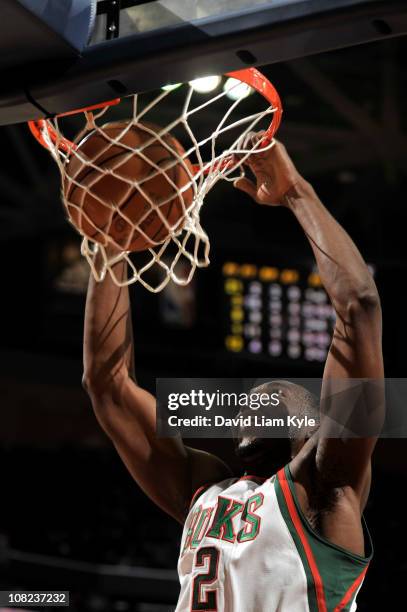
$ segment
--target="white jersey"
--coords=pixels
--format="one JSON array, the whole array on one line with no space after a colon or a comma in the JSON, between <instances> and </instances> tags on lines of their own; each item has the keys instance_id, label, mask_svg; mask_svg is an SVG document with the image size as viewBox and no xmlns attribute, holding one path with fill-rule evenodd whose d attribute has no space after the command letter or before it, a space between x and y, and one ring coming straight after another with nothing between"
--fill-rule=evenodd
<instances>
[{"instance_id":1,"label":"white jersey","mask_svg":"<svg viewBox=\"0 0 407 612\"><path fill-rule=\"evenodd\" d=\"M197 492L191 506L184 528L178 565L181 588L176 612L354 612L356 595L363 581L371 556L370 538L366 529L367 540L370 550L367 558L355 555L329 542L314 531L302 513L296 495L289 468L287 466L272 478L264 479L248 476L239 479L231 478Z\"/></svg>"}]
</instances>

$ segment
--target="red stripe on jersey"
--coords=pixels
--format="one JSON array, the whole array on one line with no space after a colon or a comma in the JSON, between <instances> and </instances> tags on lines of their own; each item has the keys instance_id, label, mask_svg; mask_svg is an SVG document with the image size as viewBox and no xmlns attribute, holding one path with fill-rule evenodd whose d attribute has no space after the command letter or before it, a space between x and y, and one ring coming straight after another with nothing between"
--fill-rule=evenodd
<instances>
[{"instance_id":1,"label":"red stripe on jersey","mask_svg":"<svg viewBox=\"0 0 407 612\"><path fill-rule=\"evenodd\" d=\"M198 488L192 497L189 507L190 510L201 493L203 493L205 489L210 488L208 487L212 486L211 484L207 484Z\"/></svg>"},{"instance_id":2,"label":"red stripe on jersey","mask_svg":"<svg viewBox=\"0 0 407 612\"><path fill-rule=\"evenodd\" d=\"M258 481L262 483L264 483L268 478L269 477L265 477L250 475L244 475L238 479L239 481L242 480L251 480L255 482Z\"/></svg>"},{"instance_id":3,"label":"red stripe on jersey","mask_svg":"<svg viewBox=\"0 0 407 612\"><path fill-rule=\"evenodd\" d=\"M348 590L339 604L335 607L334 612L340 612L348 604L352 597L354 593L360 585L364 578L368 569L367 565L360 575L351 586Z\"/></svg>"},{"instance_id":4,"label":"red stripe on jersey","mask_svg":"<svg viewBox=\"0 0 407 612\"><path fill-rule=\"evenodd\" d=\"M302 526L301 520L298 514L288 482L287 482L283 467L277 474L278 479L284 496L291 519L301 541L309 564L315 587L317 603L319 612L327 612L326 602L322 580L312 551Z\"/></svg>"}]
</instances>

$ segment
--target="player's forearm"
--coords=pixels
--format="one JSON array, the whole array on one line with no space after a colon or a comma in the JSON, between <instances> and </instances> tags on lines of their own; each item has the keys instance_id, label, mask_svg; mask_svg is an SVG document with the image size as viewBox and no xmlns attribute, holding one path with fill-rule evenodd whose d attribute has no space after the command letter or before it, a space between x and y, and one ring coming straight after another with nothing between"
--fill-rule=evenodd
<instances>
[{"instance_id":1,"label":"player's forearm","mask_svg":"<svg viewBox=\"0 0 407 612\"><path fill-rule=\"evenodd\" d=\"M285 204L294 214L308 237L316 259L321 280L331 299L333 305L337 313L346 317L350 305L357 304L368 307L378 305L379 299L374 281L358 249L347 233L331 215L319 199L312 187L305 180L301 180L285 195Z\"/></svg>"},{"instance_id":2,"label":"player's forearm","mask_svg":"<svg viewBox=\"0 0 407 612\"><path fill-rule=\"evenodd\" d=\"M97 283L91 274L88 289L85 314L84 341L84 381L89 390L100 392L106 390L129 373L133 376L133 344L130 303L127 287L121 288L117 287L108 274L103 282ZM126 274L126 264L122 262L116 265L115 273L119 278Z\"/></svg>"}]
</instances>

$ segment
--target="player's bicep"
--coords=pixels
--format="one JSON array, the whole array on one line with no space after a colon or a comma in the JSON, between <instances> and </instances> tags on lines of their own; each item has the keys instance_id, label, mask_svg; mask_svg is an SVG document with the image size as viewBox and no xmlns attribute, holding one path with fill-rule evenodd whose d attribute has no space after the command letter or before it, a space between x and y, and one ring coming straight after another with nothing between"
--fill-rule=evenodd
<instances>
[{"instance_id":1,"label":"player's bicep","mask_svg":"<svg viewBox=\"0 0 407 612\"><path fill-rule=\"evenodd\" d=\"M166 438L158 438L156 434L156 400L151 394L137 386L132 380L128 379L119 390L100 401L100 405L95 411L104 429L111 439L128 470L145 493L161 508L181 523L185 518L193 492L200 486L211 480L221 479L223 466L216 457L186 448L180 437Z\"/></svg>"},{"instance_id":2,"label":"player's bicep","mask_svg":"<svg viewBox=\"0 0 407 612\"><path fill-rule=\"evenodd\" d=\"M321 398L321 422L316 460L318 470L326 480L336 486L351 486L361 493L365 485L366 476L370 471L370 459L384 419L384 409L382 339L381 308L379 303L350 313L348 320L338 319L325 368Z\"/></svg>"}]
</instances>

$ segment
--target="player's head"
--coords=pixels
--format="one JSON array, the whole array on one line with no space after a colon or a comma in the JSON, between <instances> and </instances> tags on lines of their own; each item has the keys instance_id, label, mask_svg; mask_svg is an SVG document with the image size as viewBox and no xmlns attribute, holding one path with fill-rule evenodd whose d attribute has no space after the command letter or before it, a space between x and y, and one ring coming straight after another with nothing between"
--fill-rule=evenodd
<instances>
[{"instance_id":1,"label":"player's head","mask_svg":"<svg viewBox=\"0 0 407 612\"><path fill-rule=\"evenodd\" d=\"M285 380L275 380L251 389L250 396L264 394L276 399L260 406L255 412L250 408L241 409L239 414L243 416L257 415L258 419L280 419L276 423L284 422L284 426L279 425L273 428L273 432L279 437L263 437L264 428L239 426L235 432L235 442L236 452L248 470L253 470L259 473L262 467L274 469L278 469L291 460L301 449L305 443L318 429L319 415L319 403L317 397L305 388L301 386ZM299 428L294 425L289 425L287 417L293 417L315 419L316 425L303 426Z\"/></svg>"}]
</instances>

